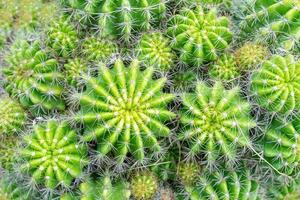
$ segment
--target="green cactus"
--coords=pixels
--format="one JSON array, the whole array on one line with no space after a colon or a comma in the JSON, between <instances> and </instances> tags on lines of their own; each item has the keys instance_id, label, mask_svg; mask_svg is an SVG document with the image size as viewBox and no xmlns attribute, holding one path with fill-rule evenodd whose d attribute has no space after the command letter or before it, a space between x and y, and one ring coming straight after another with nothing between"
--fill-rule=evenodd
<instances>
[{"instance_id":1,"label":"green cactus","mask_svg":"<svg viewBox=\"0 0 300 200\"><path fill-rule=\"evenodd\" d=\"M105 36L114 36L122 39L127 42L129 41L133 33L149 30L153 25L157 25L165 15L166 6L163 0L144 0L140 1L132 0L105 0L103 4L99 18L99 27L103 32Z\"/></svg>"},{"instance_id":2,"label":"green cactus","mask_svg":"<svg viewBox=\"0 0 300 200\"><path fill-rule=\"evenodd\" d=\"M182 162L178 164L177 169L177 175L182 183L185 185L190 185L194 184L197 179L199 174L200 174L200 166L198 163L194 162Z\"/></svg>"},{"instance_id":3,"label":"green cactus","mask_svg":"<svg viewBox=\"0 0 300 200\"><path fill-rule=\"evenodd\" d=\"M158 182L156 177L151 172L145 171L140 171L142 172L138 172L132 176L130 187L131 189L131 193L135 200L143 200L152 199L156 193L158 189Z\"/></svg>"},{"instance_id":4,"label":"green cactus","mask_svg":"<svg viewBox=\"0 0 300 200\"><path fill-rule=\"evenodd\" d=\"M180 71L175 73L172 78L171 82L172 82L171 86L171 90L177 92L189 91L195 87L195 83L197 82L197 74L194 72L190 70L182 70Z\"/></svg>"},{"instance_id":5,"label":"green cactus","mask_svg":"<svg viewBox=\"0 0 300 200\"><path fill-rule=\"evenodd\" d=\"M63 88L62 84L63 76L59 70L57 61L48 57L47 53L41 48L40 42L37 41L31 44L23 40L18 41L11 47L10 52L6 57L7 61L7 66L3 70L6 79L5 82L5 88L8 93L18 98L22 105L26 107L31 107L33 112L37 113L37 114L54 110L65 110L65 103L62 97L63 93Z\"/></svg>"},{"instance_id":6,"label":"green cactus","mask_svg":"<svg viewBox=\"0 0 300 200\"><path fill-rule=\"evenodd\" d=\"M10 175L4 174L6 175L1 175L0 182L0 199L3 200L29 200L33 199L33 197L30 192L24 189L26 188L21 187L20 183L15 180L14 178L9 176Z\"/></svg>"},{"instance_id":7,"label":"green cactus","mask_svg":"<svg viewBox=\"0 0 300 200\"><path fill-rule=\"evenodd\" d=\"M296 180L290 183L286 184L283 183L285 182L281 180L277 180L274 185L274 183L269 183L273 185L271 187L267 186L266 186L268 189L268 195L270 200L272 199L279 200L295 200L300 199L300 184L299 179L296 179Z\"/></svg>"},{"instance_id":8,"label":"green cactus","mask_svg":"<svg viewBox=\"0 0 300 200\"><path fill-rule=\"evenodd\" d=\"M23 137L24 143L27 145L19 152L24 160L24 164L22 164L21 169L28 172L32 177L35 182L43 184L48 188L53 189L58 185L69 186L74 178L79 177L82 173L83 167L87 164L86 155L86 150L85 146L77 142L77 133L69 127L67 123L63 121L60 123L53 120L49 120L44 124L36 124L32 133Z\"/></svg>"},{"instance_id":9,"label":"green cactus","mask_svg":"<svg viewBox=\"0 0 300 200\"><path fill-rule=\"evenodd\" d=\"M69 58L76 49L79 41L79 38L76 31L74 26L67 20L62 18L56 21L53 21L47 31L47 45L58 55L64 58Z\"/></svg>"},{"instance_id":10,"label":"green cactus","mask_svg":"<svg viewBox=\"0 0 300 200\"><path fill-rule=\"evenodd\" d=\"M292 119L289 119L288 121L277 118L273 120L270 126L267 130L261 142L263 153L266 160L279 172L289 175L297 175L300 170L300 153L299 138L298 138L300 131L300 123L299 116L297 116Z\"/></svg>"},{"instance_id":11,"label":"green cactus","mask_svg":"<svg viewBox=\"0 0 300 200\"><path fill-rule=\"evenodd\" d=\"M12 171L13 169L14 162L16 161L16 148L18 148L20 142L18 137L16 136L0 136L0 168L2 168L6 170L7 171Z\"/></svg>"},{"instance_id":12,"label":"green cactus","mask_svg":"<svg viewBox=\"0 0 300 200\"><path fill-rule=\"evenodd\" d=\"M25 111L20 104L16 101L10 98L7 97L5 98L0 99L0 120L1 118L0 125L0 135L4 134L8 134L9 135L21 131L27 120L27 115Z\"/></svg>"},{"instance_id":13,"label":"green cactus","mask_svg":"<svg viewBox=\"0 0 300 200\"><path fill-rule=\"evenodd\" d=\"M251 145L248 134L249 129L255 126L257 124L251 119L250 112L250 107L249 103L241 98L239 94L240 90L238 87L228 90L224 88L221 82L217 82L213 87L208 87L204 82L199 82L196 89L196 93L187 94L187 93L182 95L182 99L184 106L181 116L181 122L186 126L182 132L178 137L182 140L186 140L189 144L190 149L190 153L192 156L198 153L205 153L206 158L209 165L214 164L217 158L222 155L229 160L235 160L237 152L237 147L250 147Z\"/></svg>"},{"instance_id":14,"label":"green cactus","mask_svg":"<svg viewBox=\"0 0 300 200\"><path fill-rule=\"evenodd\" d=\"M262 67L258 70L253 73L251 80L251 90L256 100L260 106L266 109L271 112L275 112L281 114L289 114L294 110L300 108L300 84L300 61L295 61L293 56L289 55L284 57L276 55L271 58L263 63Z\"/></svg>"},{"instance_id":15,"label":"green cactus","mask_svg":"<svg viewBox=\"0 0 300 200\"><path fill-rule=\"evenodd\" d=\"M222 81L230 81L235 79L239 77L241 74L239 66L237 64L234 56L230 54L224 54L219 58L218 58L216 62L210 67L209 72L210 76Z\"/></svg>"},{"instance_id":16,"label":"green cactus","mask_svg":"<svg viewBox=\"0 0 300 200\"><path fill-rule=\"evenodd\" d=\"M226 17L217 17L217 13L215 9L211 9L206 13L201 6L197 6L194 10L185 8L182 9L179 14L175 15L172 19L170 25L168 29L168 34L173 38L172 43L173 48L179 51L180 55L180 59L185 63L199 67L203 62L207 62L216 60L221 52L223 52L228 46L231 41L232 37L232 33L229 29L229 19Z\"/></svg>"},{"instance_id":17,"label":"green cactus","mask_svg":"<svg viewBox=\"0 0 300 200\"><path fill-rule=\"evenodd\" d=\"M252 43L248 42L244 44L240 47L240 48L236 50L234 54L235 56L236 62L240 70L252 70L258 67L258 65L262 63L267 57L269 53L268 52L268 48L262 45L257 43Z\"/></svg>"},{"instance_id":18,"label":"green cactus","mask_svg":"<svg viewBox=\"0 0 300 200\"><path fill-rule=\"evenodd\" d=\"M162 160L154 164L151 168L151 170L160 180L165 181L170 180L174 180L176 176L176 161L175 159L178 154L173 154L172 150L164 156Z\"/></svg>"},{"instance_id":19,"label":"green cactus","mask_svg":"<svg viewBox=\"0 0 300 200\"><path fill-rule=\"evenodd\" d=\"M284 48L284 49L289 50L299 47L300 31L299 27L300 21L300 11L299 7L300 5L297 0L257 0L255 1L249 0L245 1L241 1L238 5L237 9L242 11L241 21L239 26L241 30L241 36L244 38L254 38L259 41L267 42L274 45L274 44Z\"/></svg>"},{"instance_id":20,"label":"green cactus","mask_svg":"<svg viewBox=\"0 0 300 200\"><path fill-rule=\"evenodd\" d=\"M129 152L138 160L143 160L146 148L155 152L159 152L161 148L157 140L159 136L165 137L169 136L170 132L169 128L162 123L175 117L176 115L166 109L166 104L173 99L174 95L170 94L165 94L161 90L167 79L152 80L153 71L153 67L149 67L143 72L139 70L139 64L137 60L133 61L127 69L120 59L114 63L114 68L110 70L103 64L99 68L101 72L97 78L86 77L87 85L87 90L82 94L77 95L80 101L81 111L74 116L76 121L82 122L86 126L84 138L87 142L98 138L98 149L99 155L105 155L109 152L114 151L118 161L123 162Z\"/></svg>"},{"instance_id":21,"label":"green cactus","mask_svg":"<svg viewBox=\"0 0 300 200\"><path fill-rule=\"evenodd\" d=\"M137 52L139 60L143 61L146 66L153 66L157 69L161 71L167 71L172 68L173 63L175 58L175 56L172 52L171 48L169 46L169 39L164 37L161 33L157 32L153 32L155 33L144 34L139 42L137 49Z\"/></svg>"},{"instance_id":22,"label":"green cactus","mask_svg":"<svg viewBox=\"0 0 300 200\"><path fill-rule=\"evenodd\" d=\"M64 65L66 79L69 84L73 86L78 86L80 82L82 75L89 73L88 72L88 68L87 64L84 59L78 58L74 58L76 59L69 59L67 63L65 64Z\"/></svg>"}]
</instances>

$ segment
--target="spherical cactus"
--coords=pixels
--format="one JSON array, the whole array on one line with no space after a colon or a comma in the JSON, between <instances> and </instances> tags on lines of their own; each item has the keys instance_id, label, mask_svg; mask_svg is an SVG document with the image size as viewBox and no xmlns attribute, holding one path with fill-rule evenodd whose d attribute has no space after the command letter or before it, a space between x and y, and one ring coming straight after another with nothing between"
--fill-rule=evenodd
<instances>
[{"instance_id":1,"label":"spherical cactus","mask_svg":"<svg viewBox=\"0 0 300 200\"><path fill-rule=\"evenodd\" d=\"M18 148L20 142L18 137L16 136L0 136L0 169L2 168L6 170L7 171L12 171L13 169L14 162L16 161L16 148Z\"/></svg>"},{"instance_id":2,"label":"spherical cactus","mask_svg":"<svg viewBox=\"0 0 300 200\"><path fill-rule=\"evenodd\" d=\"M259 64L260 64L266 59L268 55L268 51L267 47L257 43L244 43L240 48L235 51L235 57L238 67L242 70L251 70L257 68Z\"/></svg>"},{"instance_id":3,"label":"spherical cactus","mask_svg":"<svg viewBox=\"0 0 300 200\"><path fill-rule=\"evenodd\" d=\"M241 30L241 37L255 38L257 40L274 44L279 43L279 46L284 48L290 50L299 46L299 42L300 32L299 28L300 15L299 2L294 0L273 0L269 1L261 0L254 1L242 1L237 5L241 4L242 5L237 7L240 12L242 9L242 20L239 26Z\"/></svg>"},{"instance_id":4,"label":"spherical cactus","mask_svg":"<svg viewBox=\"0 0 300 200\"><path fill-rule=\"evenodd\" d=\"M127 42L129 41L133 33L140 31L148 30L154 25L158 24L164 16L166 10L166 6L163 0L144 0L140 1L132 0L106 0L101 8L101 12L99 18L99 26L105 36L114 36L122 39Z\"/></svg>"},{"instance_id":5,"label":"spherical cactus","mask_svg":"<svg viewBox=\"0 0 300 200\"><path fill-rule=\"evenodd\" d=\"M235 160L237 152L237 147L250 147L251 143L248 134L249 129L255 126L257 124L251 119L250 112L250 107L249 103L241 98L239 94L240 90L237 87L227 91L219 81L212 87L208 87L205 83L201 82L197 84L196 93L186 94L181 95L184 106L181 116L181 122L186 126L182 132L178 137L182 140L186 140L189 144L190 150L190 155L194 155L198 153L205 153L206 158L209 165L214 164L217 158L222 155L229 160Z\"/></svg>"},{"instance_id":6,"label":"spherical cactus","mask_svg":"<svg viewBox=\"0 0 300 200\"><path fill-rule=\"evenodd\" d=\"M172 18L170 26L168 29L168 34L173 38L172 43L173 48L180 52L180 59L185 63L190 64L196 66L200 66L203 62L207 62L216 60L221 52L229 46L227 45L231 42L232 34L229 28L229 19L226 17L217 17L216 9L211 9L206 14L201 6L198 6L193 10L185 8Z\"/></svg>"},{"instance_id":7,"label":"spherical cactus","mask_svg":"<svg viewBox=\"0 0 300 200\"><path fill-rule=\"evenodd\" d=\"M171 49L169 46L169 42L168 38L165 38L161 33L157 32L154 33L144 34L139 42L137 49L138 56L139 60L143 61L146 66L154 66L157 70L162 71L167 71L172 67L174 58L175 60L175 55L173 54Z\"/></svg>"},{"instance_id":8,"label":"spherical cactus","mask_svg":"<svg viewBox=\"0 0 300 200\"><path fill-rule=\"evenodd\" d=\"M53 189L58 185L69 186L73 180L81 175L84 167L87 163L86 156L86 150L85 146L77 142L77 133L69 127L65 121L60 123L50 119L47 123L35 125L32 133L23 137L23 139L26 145L20 152L20 156L24 159L24 164L22 164L22 170L27 171L32 177L35 182L43 184L48 188Z\"/></svg>"},{"instance_id":9,"label":"spherical cactus","mask_svg":"<svg viewBox=\"0 0 300 200\"><path fill-rule=\"evenodd\" d=\"M275 112L281 114L289 114L294 110L300 108L300 68L300 61L295 62L294 57L290 55L284 57L276 55L269 60L263 63L262 67L253 74L251 80L251 90L256 100L260 106L266 109L271 112Z\"/></svg>"},{"instance_id":10,"label":"spherical cactus","mask_svg":"<svg viewBox=\"0 0 300 200\"><path fill-rule=\"evenodd\" d=\"M200 172L200 166L198 163L194 162L182 162L178 164L177 169L177 174L181 182L185 185L192 185L197 179Z\"/></svg>"},{"instance_id":11,"label":"spherical cactus","mask_svg":"<svg viewBox=\"0 0 300 200\"><path fill-rule=\"evenodd\" d=\"M18 102L10 98L7 97L5 98L0 99L0 120L1 118L0 125L0 135L5 134L12 134L21 131L26 122L27 116L26 112Z\"/></svg>"},{"instance_id":12,"label":"spherical cactus","mask_svg":"<svg viewBox=\"0 0 300 200\"><path fill-rule=\"evenodd\" d=\"M117 45L111 41L110 40L99 37L88 37L87 39L86 37L82 45L82 51L87 61L92 62L104 62L113 56L113 55L117 53Z\"/></svg>"},{"instance_id":13,"label":"spherical cactus","mask_svg":"<svg viewBox=\"0 0 300 200\"><path fill-rule=\"evenodd\" d=\"M279 200L295 200L300 199L300 184L299 179L296 179L296 180L292 182L287 184L283 184L284 182L280 180L277 180L274 185L274 183L269 183L272 184L271 188L268 184L266 187L268 188L268 195L270 200L272 199Z\"/></svg>"},{"instance_id":14,"label":"spherical cactus","mask_svg":"<svg viewBox=\"0 0 300 200\"><path fill-rule=\"evenodd\" d=\"M227 170L220 172L217 171L210 173L209 171L204 173L200 176L196 186L187 186L186 188L189 198L194 199L217 199L221 200L232 199L236 199L241 200L239 199L250 200L257 200L261 199L262 195L260 195L260 186L255 178L251 177L250 171L246 170Z\"/></svg>"},{"instance_id":15,"label":"spherical cactus","mask_svg":"<svg viewBox=\"0 0 300 200\"><path fill-rule=\"evenodd\" d=\"M74 116L76 121L82 122L86 126L84 138L87 142L97 138L98 140L98 151L99 155L105 155L109 152L114 151L118 161L122 163L129 151L138 160L143 160L146 148L158 153L161 149L160 145L156 138L160 136L165 137L169 135L170 131L168 127L164 125L164 122L171 119L176 116L172 112L168 111L166 105L173 99L174 95L162 93L162 88L167 79L152 80L153 71L153 67L149 67L144 71L140 71L138 61L134 60L127 69L121 60L117 60L113 69L110 70L102 64L99 68L101 72L97 78L86 77L87 85L87 90L82 94L77 95L80 101L81 111Z\"/></svg>"},{"instance_id":16,"label":"spherical cactus","mask_svg":"<svg viewBox=\"0 0 300 200\"><path fill-rule=\"evenodd\" d=\"M218 58L217 61L210 67L209 72L210 76L222 81L230 81L235 79L239 77L241 74L239 67L236 62L234 56L230 54L225 54Z\"/></svg>"},{"instance_id":17,"label":"spherical cactus","mask_svg":"<svg viewBox=\"0 0 300 200\"><path fill-rule=\"evenodd\" d=\"M15 180L13 179L15 178L8 176L10 175L1 175L0 184L0 199L3 200L29 200L33 199L33 197L30 192L21 186L20 183Z\"/></svg>"},{"instance_id":18,"label":"spherical cactus","mask_svg":"<svg viewBox=\"0 0 300 200\"><path fill-rule=\"evenodd\" d=\"M261 142L262 149L265 159L279 172L290 175L297 175L300 171L300 147L299 143L300 125L300 120L298 115L295 118L288 121L283 120L278 118L273 120L270 126L266 132Z\"/></svg>"},{"instance_id":19,"label":"spherical cactus","mask_svg":"<svg viewBox=\"0 0 300 200\"><path fill-rule=\"evenodd\" d=\"M84 59L78 58L74 58L76 59L71 59L64 65L66 78L68 83L73 86L78 86L79 82L80 83L81 76L88 73L88 68L87 64Z\"/></svg>"},{"instance_id":20,"label":"spherical cactus","mask_svg":"<svg viewBox=\"0 0 300 200\"><path fill-rule=\"evenodd\" d=\"M151 199L153 198L158 189L158 182L156 177L151 173L147 171L140 171L142 172L138 172L132 176L130 187L131 189L131 193L135 200L142 200Z\"/></svg>"},{"instance_id":21,"label":"spherical cactus","mask_svg":"<svg viewBox=\"0 0 300 200\"><path fill-rule=\"evenodd\" d=\"M53 22L50 26L47 31L47 43L50 48L59 56L64 57L62 58L67 58L74 52L77 47L79 40L77 33L74 26L68 20L61 18L61 19L57 21L53 21Z\"/></svg>"},{"instance_id":22,"label":"spherical cactus","mask_svg":"<svg viewBox=\"0 0 300 200\"><path fill-rule=\"evenodd\" d=\"M62 84L63 76L59 70L57 61L48 57L47 53L42 49L40 43L37 41L31 44L23 40L17 42L11 47L9 55L7 55L7 67L2 70L6 78L5 83L5 90L13 96L17 97L23 106L32 108L35 113L41 113L56 110L65 110L65 103L62 97L63 95L63 88Z\"/></svg>"}]
</instances>

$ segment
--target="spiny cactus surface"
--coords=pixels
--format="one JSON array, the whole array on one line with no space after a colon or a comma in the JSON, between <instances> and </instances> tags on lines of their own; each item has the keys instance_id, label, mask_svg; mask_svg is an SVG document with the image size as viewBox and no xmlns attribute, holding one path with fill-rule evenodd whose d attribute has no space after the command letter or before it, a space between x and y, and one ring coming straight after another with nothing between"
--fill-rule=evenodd
<instances>
[{"instance_id":1,"label":"spiny cactus surface","mask_svg":"<svg viewBox=\"0 0 300 200\"><path fill-rule=\"evenodd\" d=\"M141 171L143 172L138 172L134 175L133 176L131 180L130 186L133 198L137 200L143 200L152 199L157 191L158 189L158 184L157 179L152 173L145 171Z\"/></svg>"},{"instance_id":2,"label":"spiny cactus surface","mask_svg":"<svg viewBox=\"0 0 300 200\"><path fill-rule=\"evenodd\" d=\"M67 81L70 85L75 86L79 85L81 78L84 74L88 74L88 70L89 71L87 62L85 60L78 58L74 58L76 59L71 59L64 65Z\"/></svg>"}]
</instances>

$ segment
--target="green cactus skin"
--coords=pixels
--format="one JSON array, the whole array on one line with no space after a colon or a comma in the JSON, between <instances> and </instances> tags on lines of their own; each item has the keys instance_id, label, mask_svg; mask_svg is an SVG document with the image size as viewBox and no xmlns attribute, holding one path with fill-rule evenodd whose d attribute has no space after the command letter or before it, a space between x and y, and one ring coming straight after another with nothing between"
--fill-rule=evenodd
<instances>
[{"instance_id":1,"label":"green cactus skin","mask_svg":"<svg viewBox=\"0 0 300 200\"><path fill-rule=\"evenodd\" d=\"M47 34L47 45L59 56L66 58L70 57L77 47L79 40L77 33L74 26L67 20L62 18L54 22L53 20L53 22L48 29Z\"/></svg>"},{"instance_id":2,"label":"green cactus skin","mask_svg":"<svg viewBox=\"0 0 300 200\"><path fill-rule=\"evenodd\" d=\"M147 171L140 171L142 172L138 172L132 177L130 186L131 190L131 193L135 200L143 200L152 199L157 191L158 189L158 182L156 177L151 173Z\"/></svg>"},{"instance_id":3,"label":"green cactus skin","mask_svg":"<svg viewBox=\"0 0 300 200\"><path fill-rule=\"evenodd\" d=\"M157 32L152 33L144 34L139 42L137 50L138 54L138 59L144 62L146 66L153 66L157 69L161 71L167 71L172 67L175 56L172 52L172 51L169 45L169 39L164 37L161 33Z\"/></svg>"},{"instance_id":4,"label":"green cactus skin","mask_svg":"<svg viewBox=\"0 0 300 200\"><path fill-rule=\"evenodd\" d=\"M99 18L99 26L102 30L105 36L114 36L122 39L127 42L129 41L133 33L138 32L149 30L153 25L157 25L165 15L166 6L163 0L143 0L139 1L133 0L105 0Z\"/></svg>"},{"instance_id":5,"label":"green cactus skin","mask_svg":"<svg viewBox=\"0 0 300 200\"><path fill-rule=\"evenodd\" d=\"M181 181L184 185L192 185L196 181L198 176L200 172L200 167L198 163L194 162L182 162L178 164L177 169L177 175Z\"/></svg>"},{"instance_id":6,"label":"green cactus skin","mask_svg":"<svg viewBox=\"0 0 300 200\"><path fill-rule=\"evenodd\" d=\"M84 55L85 58L90 62L105 62L115 54L117 53L117 45L113 42L110 40L99 37L88 37L87 39L86 37L82 45L83 50L82 51Z\"/></svg>"},{"instance_id":7,"label":"green cactus skin","mask_svg":"<svg viewBox=\"0 0 300 200\"><path fill-rule=\"evenodd\" d=\"M265 159L276 169L280 172L285 174L292 175L297 174L300 170L300 152L299 140L298 138L300 131L300 124L299 115L293 119L286 121L279 119L274 119L265 134L263 139L261 143Z\"/></svg>"},{"instance_id":8,"label":"green cactus skin","mask_svg":"<svg viewBox=\"0 0 300 200\"><path fill-rule=\"evenodd\" d=\"M78 144L77 139L77 133L69 127L67 123L63 121L60 123L50 119L46 124L38 124L34 126L34 129L32 134L24 136L23 139L26 145L21 151L21 156L25 159L25 163L22 165L22 169L29 172L33 179L38 183L44 184L48 188L53 189L60 184L63 186L69 186L74 178L79 177L82 173L83 167L87 164L86 153L86 149L84 145Z\"/></svg>"},{"instance_id":9,"label":"green cactus skin","mask_svg":"<svg viewBox=\"0 0 300 200\"><path fill-rule=\"evenodd\" d=\"M12 133L20 132L23 128L27 120L27 115L25 111L20 104L16 101L8 97L0 99L0 135L4 134L9 135L14 134Z\"/></svg>"},{"instance_id":10,"label":"green cactus skin","mask_svg":"<svg viewBox=\"0 0 300 200\"><path fill-rule=\"evenodd\" d=\"M157 163L151 167L151 171L161 180L164 181L171 180L175 180L176 176L176 164L175 155L177 156L178 154L173 155L173 152L171 151L164 156L166 157L163 157L162 161Z\"/></svg>"},{"instance_id":11,"label":"green cactus skin","mask_svg":"<svg viewBox=\"0 0 300 200\"><path fill-rule=\"evenodd\" d=\"M289 55L284 57L276 55L271 58L263 63L262 67L252 75L251 82L251 90L254 95L256 100L261 107L266 109L271 112L275 112L281 114L289 114L294 110L300 108L300 67L300 61L295 61L293 56Z\"/></svg>"},{"instance_id":12,"label":"green cactus skin","mask_svg":"<svg viewBox=\"0 0 300 200\"><path fill-rule=\"evenodd\" d=\"M282 47L288 50L294 49L299 46L300 32L299 26L300 22L300 15L299 2L294 0L268 0L270 1L263 0L249 1L244 1L244 2L239 10L245 10L243 18L239 26L241 30L241 37L255 38L258 40L266 41L272 44L277 43Z\"/></svg>"},{"instance_id":13,"label":"green cactus skin","mask_svg":"<svg viewBox=\"0 0 300 200\"><path fill-rule=\"evenodd\" d=\"M168 34L173 38L172 43L173 48L180 52L180 59L185 63L199 67L204 62L214 61L218 58L218 54L228 47L228 45L231 41L232 35L231 31L229 29L229 19L226 17L217 17L217 13L215 9L211 9L206 14L201 6L198 6L193 10L185 8L180 11L180 14L175 15L172 19L170 25L168 29Z\"/></svg>"},{"instance_id":14,"label":"green cactus skin","mask_svg":"<svg viewBox=\"0 0 300 200\"><path fill-rule=\"evenodd\" d=\"M209 71L210 76L222 81L230 81L235 79L241 76L241 73L239 67L236 62L234 56L230 54L225 54L218 58L217 60L211 67Z\"/></svg>"},{"instance_id":15,"label":"green cactus skin","mask_svg":"<svg viewBox=\"0 0 300 200\"><path fill-rule=\"evenodd\" d=\"M176 73L175 73L172 79L172 83L171 87L172 91L179 92L188 91L194 87L196 82L197 82L197 74L194 72L190 70L183 70Z\"/></svg>"},{"instance_id":16,"label":"green cactus skin","mask_svg":"<svg viewBox=\"0 0 300 200\"><path fill-rule=\"evenodd\" d=\"M88 73L88 68L87 64L84 59L78 58L74 58L76 59L69 59L67 63L64 65L66 78L69 85L70 84L72 86L78 86L81 78L83 75Z\"/></svg>"},{"instance_id":17,"label":"green cactus skin","mask_svg":"<svg viewBox=\"0 0 300 200\"><path fill-rule=\"evenodd\" d=\"M7 175L1 175L0 184L0 199L3 200L32 200L33 198L30 193L20 186L20 183L16 182L13 177L11 177Z\"/></svg>"},{"instance_id":18,"label":"green cactus skin","mask_svg":"<svg viewBox=\"0 0 300 200\"><path fill-rule=\"evenodd\" d=\"M157 141L157 137L167 137L170 133L169 128L162 123L175 117L175 114L167 110L166 105L173 99L174 95L170 94L164 94L161 90L166 81L166 77L158 80L152 80L153 71L153 67L149 67L143 72L139 70L139 62L135 59L127 69L119 58L115 63L113 69L109 70L105 65L101 65L99 70L101 71L98 78L87 77L87 90L82 94L78 94L80 101L81 111L75 115L75 120L81 122L86 126L84 138L87 142L97 138L98 140L98 151L99 155L104 155L114 150L118 161L123 162L129 152L138 160L143 160L145 156L144 152L146 148L151 148L151 151L158 152L162 149Z\"/></svg>"},{"instance_id":19,"label":"green cactus skin","mask_svg":"<svg viewBox=\"0 0 300 200\"><path fill-rule=\"evenodd\" d=\"M9 55L6 57L8 66L2 70L6 79L5 89L8 93L18 98L22 105L26 107L31 107L32 111L38 114L54 110L65 110L65 103L62 97L63 93L63 85L62 87L63 74L59 70L57 60L49 58L45 51L41 47L40 43L37 41L31 44L23 40L18 41L11 47Z\"/></svg>"},{"instance_id":20,"label":"green cactus skin","mask_svg":"<svg viewBox=\"0 0 300 200\"><path fill-rule=\"evenodd\" d=\"M236 50L234 54L235 56L236 62L239 68L243 71L248 70L252 70L258 67L267 57L269 53L267 47L257 43L252 43L248 42L244 44L240 47L240 48Z\"/></svg>"},{"instance_id":21,"label":"green cactus skin","mask_svg":"<svg viewBox=\"0 0 300 200\"><path fill-rule=\"evenodd\" d=\"M285 184L281 181L277 180L277 182L271 186L268 191L269 196L268 194L270 200L272 199L279 200L295 200L300 199L300 183L298 179L295 180L295 181L291 183ZM266 187L268 187L267 185Z\"/></svg>"},{"instance_id":22,"label":"green cactus skin","mask_svg":"<svg viewBox=\"0 0 300 200\"><path fill-rule=\"evenodd\" d=\"M229 160L234 160L236 156L237 147L250 147L251 145L248 135L248 130L257 124L251 119L250 112L250 106L248 102L243 100L239 95L240 89L236 87L230 90L226 90L223 86L221 82L216 82L213 87L208 87L204 82L198 82L196 89L196 93L186 93L182 95L182 99L184 106L181 116L181 121L185 126L183 132L179 135L179 139L189 141L190 153L192 155L202 152L206 154L206 158L209 165L214 164L218 156L222 155Z\"/></svg>"},{"instance_id":23,"label":"green cactus skin","mask_svg":"<svg viewBox=\"0 0 300 200\"><path fill-rule=\"evenodd\" d=\"M16 148L18 148L20 142L18 137L16 136L0 136L0 168L2 168L6 170L7 171L12 171L13 169L14 162L16 161Z\"/></svg>"},{"instance_id":24,"label":"green cactus skin","mask_svg":"<svg viewBox=\"0 0 300 200\"><path fill-rule=\"evenodd\" d=\"M186 190L190 199L193 200L202 200L211 199L226 200L231 199L242 200L240 199L247 200L259 200L261 196L260 193L260 186L256 180L252 178L250 172L245 170L238 170L240 171L233 170L231 171L227 170L222 172L215 172L211 173L207 172L200 176L196 186L186 186Z\"/></svg>"}]
</instances>

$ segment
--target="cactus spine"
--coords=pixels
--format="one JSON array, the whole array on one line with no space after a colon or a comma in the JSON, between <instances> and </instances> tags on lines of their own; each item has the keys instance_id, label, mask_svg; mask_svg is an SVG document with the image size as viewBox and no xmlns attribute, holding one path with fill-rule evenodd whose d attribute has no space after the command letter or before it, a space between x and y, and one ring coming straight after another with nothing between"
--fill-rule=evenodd
<instances>
[{"instance_id":1,"label":"cactus spine","mask_svg":"<svg viewBox=\"0 0 300 200\"><path fill-rule=\"evenodd\" d=\"M130 185L132 196L137 200L143 200L152 199L154 196L158 189L158 185L157 178L151 173L147 171L140 171L142 172L138 172L132 177L131 182L131 187Z\"/></svg>"},{"instance_id":2,"label":"cactus spine","mask_svg":"<svg viewBox=\"0 0 300 200\"><path fill-rule=\"evenodd\" d=\"M69 84L76 87L77 86L79 85L82 76L88 73L88 68L87 64L84 59L78 58L74 58L76 59L70 59L64 66L65 70L65 74L68 84Z\"/></svg>"}]
</instances>

